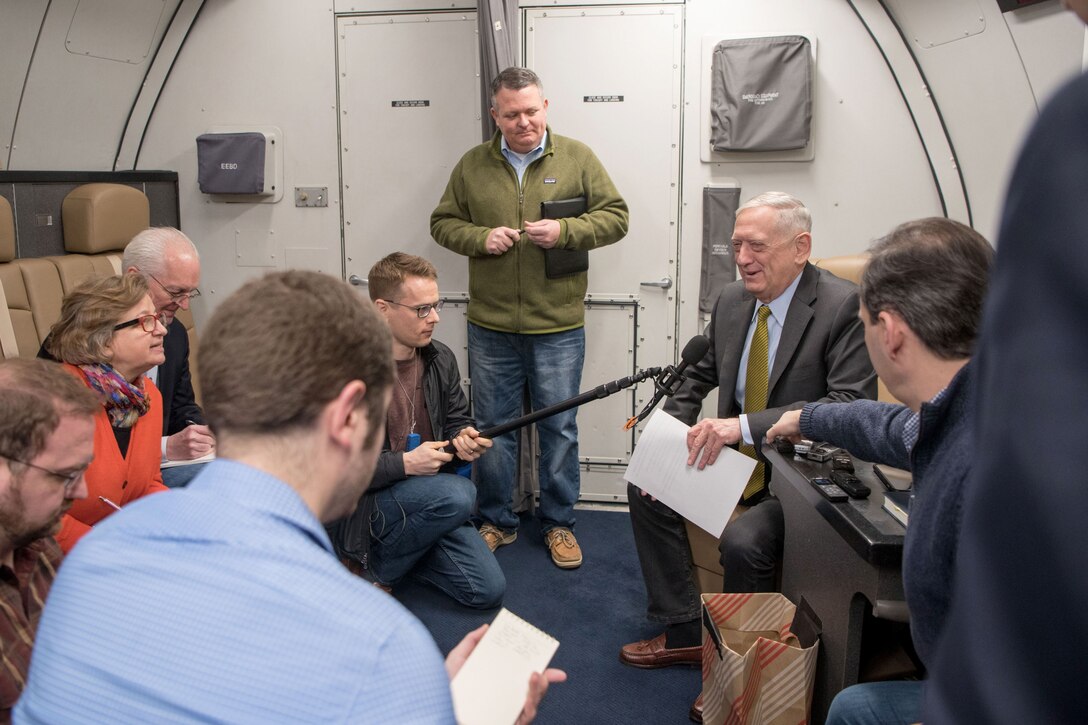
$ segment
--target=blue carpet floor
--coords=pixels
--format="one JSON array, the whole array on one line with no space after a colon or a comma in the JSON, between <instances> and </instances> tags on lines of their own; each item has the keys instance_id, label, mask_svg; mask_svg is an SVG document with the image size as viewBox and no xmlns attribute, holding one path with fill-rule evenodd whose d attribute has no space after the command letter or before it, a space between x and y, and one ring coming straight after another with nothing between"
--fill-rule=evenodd
<instances>
[{"instance_id":1,"label":"blue carpet floor","mask_svg":"<svg viewBox=\"0 0 1088 725\"><path fill-rule=\"evenodd\" d=\"M688 723L687 711L701 689L700 669L683 667L643 670L622 665L617 657L622 644L658 634L662 628L645 619L646 595L636 556L628 513L624 512L578 510L576 532L585 559L581 568L563 571L552 564L535 519L523 518L517 541L495 552L508 580L504 606L559 640L560 644L552 665L568 672L568 682L550 688L538 716L538 723L659 723L666 725ZM465 609L437 591L410 581L398 585L394 595L426 625L445 654L469 631L493 618L497 610L481 611Z\"/></svg>"}]
</instances>

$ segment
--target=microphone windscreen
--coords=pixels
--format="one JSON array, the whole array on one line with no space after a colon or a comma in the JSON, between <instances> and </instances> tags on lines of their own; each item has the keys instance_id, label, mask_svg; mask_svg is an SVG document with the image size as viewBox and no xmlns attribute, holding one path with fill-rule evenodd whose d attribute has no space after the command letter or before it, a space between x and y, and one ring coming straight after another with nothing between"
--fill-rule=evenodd
<instances>
[{"instance_id":1,"label":"microphone windscreen","mask_svg":"<svg viewBox=\"0 0 1088 725\"><path fill-rule=\"evenodd\" d=\"M705 335L697 335L689 340L685 346L681 354L682 361L687 364L697 364L705 355L710 347L710 341Z\"/></svg>"}]
</instances>

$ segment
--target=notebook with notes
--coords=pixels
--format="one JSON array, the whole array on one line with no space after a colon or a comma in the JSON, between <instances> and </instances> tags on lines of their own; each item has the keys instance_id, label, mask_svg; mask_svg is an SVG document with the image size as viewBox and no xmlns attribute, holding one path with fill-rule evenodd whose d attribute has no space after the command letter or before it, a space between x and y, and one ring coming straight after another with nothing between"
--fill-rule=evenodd
<instances>
[{"instance_id":1,"label":"notebook with notes","mask_svg":"<svg viewBox=\"0 0 1088 725\"><path fill-rule=\"evenodd\" d=\"M512 725L520 713L528 693L530 675L534 672L544 672L560 644L557 640L503 607L491 623L490 627L450 684L456 719L459 725Z\"/></svg>"}]
</instances>

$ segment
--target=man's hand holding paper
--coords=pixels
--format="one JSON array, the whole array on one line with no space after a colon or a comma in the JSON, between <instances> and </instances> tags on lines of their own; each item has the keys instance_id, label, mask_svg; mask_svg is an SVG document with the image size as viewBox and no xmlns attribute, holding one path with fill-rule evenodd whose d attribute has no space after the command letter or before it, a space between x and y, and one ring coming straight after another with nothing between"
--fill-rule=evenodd
<instances>
[{"instance_id":1,"label":"man's hand holding paper","mask_svg":"<svg viewBox=\"0 0 1088 725\"><path fill-rule=\"evenodd\" d=\"M724 440L728 433L721 430L714 432L712 425L690 427L659 409L650 418L640 437L624 478L716 537L720 537L755 466L755 461L747 456L725 446ZM703 456L707 460L699 466L692 465L700 450L709 451L716 446L712 456ZM701 443L692 451L692 440ZM716 420L711 423L728 423L728 420Z\"/></svg>"},{"instance_id":2,"label":"man's hand holding paper","mask_svg":"<svg viewBox=\"0 0 1088 725\"><path fill-rule=\"evenodd\" d=\"M687 461L688 466L694 465L702 452L702 456L698 464L699 471L715 463L723 447L737 444L741 438L741 430L739 418L708 418L700 421L690 428L687 435L687 444L689 453Z\"/></svg>"}]
</instances>

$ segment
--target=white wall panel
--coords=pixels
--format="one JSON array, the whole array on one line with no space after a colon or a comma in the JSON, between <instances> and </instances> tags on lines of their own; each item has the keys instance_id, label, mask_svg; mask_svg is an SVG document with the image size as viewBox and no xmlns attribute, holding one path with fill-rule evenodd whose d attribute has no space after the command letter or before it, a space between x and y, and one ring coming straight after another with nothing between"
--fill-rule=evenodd
<instances>
[{"instance_id":1,"label":"white wall panel","mask_svg":"<svg viewBox=\"0 0 1088 725\"><path fill-rule=\"evenodd\" d=\"M17 115L20 105L24 84L45 12L49 4L48 0L21 0L17 2L0 2L0 51L3 61L3 71L0 75L0 169L8 168L8 158Z\"/></svg>"},{"instance_id":2,"label":"white wall panel","mask_svg":"<svg viewBox=\"0 0 1088 725\"><path fill-rule=\"evenodd\" d=\"M930 170L913 124L885 61L848 3L777 0L755 3L691 0L686 4L687 22L684 168L682 217L681 340L702 329L698 308L700 250L702 229L701 189L708 184L738 184L742 201L768 189L791 192L804 201L813 213L813 257L858 253L900 221L942 213ZM700 106L699 88L703 78L701 36L741 37L789 34L800 29L818 39L819 60L815 67L813 136L814 158L807 162L749 162L703 163L697 141L706 109Z\"/></svg>"},{"instance_id":3,"label":"white wall panel","mask_svg":"<svg viewBox=\"0 0 1088 725\"><path fill-rule=\"evenodd\" d=\"M78 0L52 0L43 23L27 78L10 157L13 169L112 170L121 132L147 69L152 49L156 48L178 0L153 0L152 12L143 17L142 25L132 27L121 21L101 25L93 22L94 14L85 8L77 23ZM92 10L120 19L129 0L94 0ZM122 49L139 49L125 55L123 59L99 57L89 54L108 55L107 48L114 33ZM77 41L71 49L68 44L73 31Z\"/></svg>"},{"instance_id":4,"label":"white wall panel","mask_svg":"<svg viewBox=\"0 0 1088 725\"><path fill-rule=\"evenodd\" d=\"M139 158L139 168L164 168L178 170L182 226L201 250L204 295L193 305L199 325L220 300L250 278L273 269L302 266L341 276L342 264L336 104L335 25L331 2L294 2L290 0L238 0L207 3L198 17L166 83L150 122ZM274 204L224 203L212 200L197 189L196 137L214 126L275 126L283 131L283 198ZM298 186L328 187L329 206L295 208L293 189ZM264 266L250 266L260 259Z\"/></svg>"}]
</instances>

